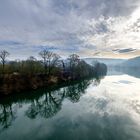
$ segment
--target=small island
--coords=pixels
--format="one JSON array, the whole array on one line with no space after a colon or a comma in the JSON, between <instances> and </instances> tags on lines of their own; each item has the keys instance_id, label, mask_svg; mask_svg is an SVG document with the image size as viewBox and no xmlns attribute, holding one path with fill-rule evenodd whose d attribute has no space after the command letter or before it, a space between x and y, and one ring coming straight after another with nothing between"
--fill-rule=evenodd
<instances>
[{"instance_id":1,"label":"small island","mask_svg":"<svg viewBox=\"0 0 140 140\"><path fill-rule=\"evenodd\" d=\"M29 90L35 90L41 88L47 88L54 87L60 85L64 86L80 80L83 80L89 78L98 77L106 75L107 71L107 67L105 64L101 63L95 62L93 66L87 63L76 54L73 54L68 57L69 58L63 59L57 54L48 50L49 49L43 49L43 50L39 52L40 60L37 59L33 56L31 56L25 60L6 61L7 57L11 54L5 50L2 50L0 53L1 64L0 65L0 96L8 95L11 94L18 93Z\"/></svg>"}]
</instances>

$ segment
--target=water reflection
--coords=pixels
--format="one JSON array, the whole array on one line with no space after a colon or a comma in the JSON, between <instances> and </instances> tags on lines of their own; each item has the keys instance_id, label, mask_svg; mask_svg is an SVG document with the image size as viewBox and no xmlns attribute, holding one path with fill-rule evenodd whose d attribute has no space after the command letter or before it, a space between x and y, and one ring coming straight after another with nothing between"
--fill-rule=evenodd
<instances>
[{"instance_id":1,"label":"water reflection","mask_svg":"<svg viewBox=\"0 0 140 140\"><path fill-rule=\"evenodd\" d=\"M12 124L12 120L13 122L16 118L16 113L14 109L13 107L12 109L12 104L0 104L0 124L2 127L2 129L6 129L7 128Z\"/></svg>"},{"instance_id":2,"label":"water reflection","mask_svg":"<svg viewBox=\"0 0 140 140\"><path fill-rule=\"evenodd\" d=\"M99 76L95 79L89 80L85 80L75 84L62 88L56 89L58 90L49 91L43 90L34 92L27 95L27 96L22 94L20 95L15 95L11 97L1 100L0 109L0 125L1 131L7 128L12 125L12 123L16 118L18 116L16 116L18 109L24 105L24 104L28 104L28 106L26 110L25 109L25 114L28 118L33 119L37 118L38 117L49 118L53 116L58 112L61 110L63 100L66 99L70 100L71 102L75 103L79 101L81 96L85 93L85 91L90 84L93 82L96 87L100 82L100 81L103 77L104 76Z\"/></svg>"},{"instance_id":3,"label":"water reflection","mask_svg":"<svg viewBox=\"0 0 140 140\"><path fill-rule=\"evenodd\" d=\"M38 116L45 117L43 118L48 118L54 116L60 109L61 111L62 101L66 98L67 98L72 102L78 102L80 98L81 95L85 93L85 90L91 82L93 80L86 80L77 84L73 85L63 88L61 88L55 91L46 92L40 99L36 99L32 100L29 107L26 112L26 114L28 117L33 119L37 117Z\"/></svg>"}]
</instances>

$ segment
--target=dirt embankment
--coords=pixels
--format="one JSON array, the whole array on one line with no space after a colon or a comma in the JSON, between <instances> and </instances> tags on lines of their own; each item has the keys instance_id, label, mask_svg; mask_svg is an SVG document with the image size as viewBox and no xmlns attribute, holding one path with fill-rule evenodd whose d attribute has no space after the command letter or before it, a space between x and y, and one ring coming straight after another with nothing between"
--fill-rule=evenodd
<instances>
[{"instance_id":1,"label":"dirt embankment","mask_svg":"<svg viewBox=\"0 0 140 140\"><path fill-rule=\"evenodd\" d=\"M44 74L40 75L29 75L13 74L8 74L10 75L5 75L0 77L0 94L10 94L15 92L15 93L27 90L37 89L43 87L47 87L60 83L60 81L64 81L64 79L61 79L55 76L51 76L49 77Z\"/></svg>"}]
</instances>

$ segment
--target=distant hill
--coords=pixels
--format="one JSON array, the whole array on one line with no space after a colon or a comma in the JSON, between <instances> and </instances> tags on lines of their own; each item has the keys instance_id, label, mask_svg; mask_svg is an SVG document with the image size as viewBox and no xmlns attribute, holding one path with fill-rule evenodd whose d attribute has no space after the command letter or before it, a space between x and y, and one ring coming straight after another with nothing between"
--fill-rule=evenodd
<instances>
[{"instance_id":1,"label":"distant hill","mask_svg":"<svg viewBox=\"0 0 140 140\"><path fill-rule=\"evenodd\" d=\"M93 64L93 62L99 61L98 62L106 64L108 67L108 75L120 75L125 73L126 74L130 75L134 77L140 78L140 56L138 57L137 57L125 60L123 59L119 59L103 58L86 58L84 59L87 63L92 64Z\"/></svg>"},{"instance_id":2,"label":"distant hill","mask_svg":"<svg viewBox=\"0 0 140 140\"><path fill-rule=\"evenodd\" d=\"M128 67L136 67L140 68L140 56L138 57L132 58L128 60L123 63L123 66Z\"/></svg>"},{"instance_id":3,"label":"distant hill","mask_svg":"<svg viewBox=\"0 0 140 140\"><path fill-rule=\"evenodd\" d=\"M97 61L101 63L103 63L107 65L108 66L116 66L121 64L127 60L122 59L118 59L106 58L86 58L84 59L87 63L92 64Z\"/></svg>"}]
</instances>

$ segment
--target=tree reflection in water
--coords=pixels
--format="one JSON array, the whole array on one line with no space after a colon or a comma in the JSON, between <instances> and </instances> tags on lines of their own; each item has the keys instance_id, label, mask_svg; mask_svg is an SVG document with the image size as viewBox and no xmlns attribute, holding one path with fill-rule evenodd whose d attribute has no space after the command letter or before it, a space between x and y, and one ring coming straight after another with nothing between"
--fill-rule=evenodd
<instances>
[{"instance_id":1,"label":"tree reflection in water","mask_svg":"<svg viewBox=\"0 0 140 140\"><path fill-rule=\"evenodd\" d=\"M61 88L55 91L50 92L46 92L40 99L34 99L31 103L27 111L26 110L26 114L29 118L33 119L37 117L38 116L45 117L43 118L48 118L54 116L60 109L61 111L62 101L66 98L67 98L72 102L78 102L80 98L81 95L85 93L85 90L90 84L92 80L85 80L77 84L68 86L68 87Z\"/></svg>"},{"instance_id":2,"label":"tree reflection in water","mask_svg":"<svg viewBox=\"0 0 140 140\"><path fill-rule=\"evenodd\" d=\"M14 121L16 118L16 113L13 107L12 108L12 104L0 104L0 127L1 125L0 129L1 127L0 132L4 129L9 128L7 127L11 126L13 120Z\"/></svg>"},{"instance_id":3,"label":"tree reflection in water","mask_svg":"<svg viewBox=\"0 0 140 140\"><path fill-rule=\"evenodd\" d=\"M104 78L101 76L95 79L89 80L85 80L76 84L68 86L68 87L61 88L57 90L49 92L44 93L43 97L42 97L39 99L33 99L35 100L31 101L31 104L26 112L26 114L29 118L33 119L37 117L38 116L45 117L43 118L48 118L53 116L60 110L61 110L62 103L65 98L68 98L71 102L75 103L79 101L82 94L84 94L88 86L93 82L96 87L100 82L101 78Z\"/></svg>"},{"instance_id":4,"label":"tree reflection in water","mask_svg":"<svg viewBox=\"0 0 140 140\"><path fill-rule=\"evenodd\" d=\"M63 100L67 98L68 99L72 102L75 103L79 101L81 96L85 93L85 91L90 84L93 83L96 87L100 82L100 80L104 77L102 76L101 76L91 80L83 80L83 81L66 87L60 88L56 90L52 91L47 91L45 92L32 94L27 96L23 95L12 97L12 98L5 101L4 100L0 101L0 132L11 126L13 121L18 117L17 114L18 109L24 104L29 104L28 108L25 111L25 116L26 116L31 119L34 119L38 117L49 118L53 116L58 112L62 109L61 108Z\"/></svg>"}]
</instances>

